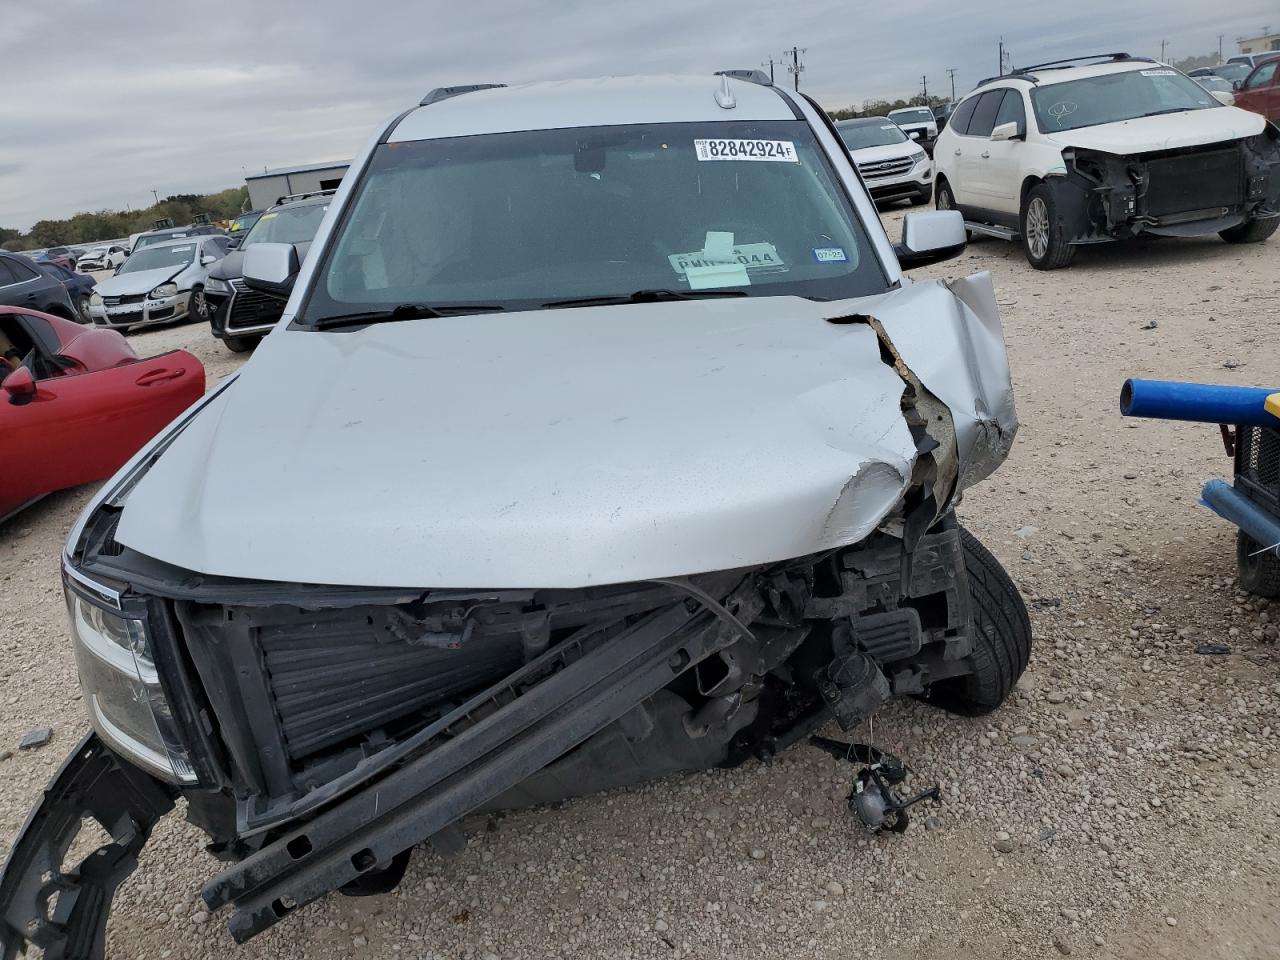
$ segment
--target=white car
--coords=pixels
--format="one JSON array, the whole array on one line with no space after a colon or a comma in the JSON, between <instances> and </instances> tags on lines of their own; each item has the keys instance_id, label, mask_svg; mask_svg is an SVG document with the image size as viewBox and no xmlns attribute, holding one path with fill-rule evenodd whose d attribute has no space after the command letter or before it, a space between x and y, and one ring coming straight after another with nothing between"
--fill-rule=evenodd
<instances>
[{"instance_id":1,"label":"white car","mask_svg":"<svg viewBox=\"0 0 1280 960\"><path fill-rule=\"evenodd\" d=\"M98 284L90 298L89 313L93 323L126 332L133 327L172 322L188 318L207 322L213 311L204 291L210 267L228 253L228 238L222 235L199 235L145 246L132 253L115 275Z\"/></svg>"},{"instance_id":2,"label":"white car","mask_svg":"<svg viewBox=\"0 0 1280 960\"><path fill-rule=\"evenodd\" d=\"M1191 79L1162 63L1121 54L1036 65L982 83L960 103L934 148L937 208L961 210L971 231L1021 241L1029 263L1040 270L1067 266L1078 245L1124 239L1141 233L1181 237L1217 234L1232 243L1263 241L1280 226L1280 134L1260 115L1224 105Z\"/></svg>"},{"instance_id":3,"label":"white car","mask_svg":"<svg viewBox=\"0 0 1280 960\"><path fill-rule=\"evenodd\" d=\"M908 137L896 123L884 117L869 117L839 121L835 125L873 199L880 201L909 200L912 205L924 205L932 199L933 185L933 165L924 149Z\"/></svg>"},{"instance_id":4,"label":"white car","mask_svg":"<svg viewBox=\"0 0 1280 960\"><path fill-rule=\"evenodd\" d=\"M888 113L888 118L897 124L912 139L922 141L932 141L936 139L939 133L937 121L931 109L927 107L921 106L893 110Z\"/></svg>"},{"instance_id":5,"label":"white car","mask_svg":"<svg viewBox=\"0 0 1280 960\"><path fill-rule=\"evenodd\" d=\"M121 265L126 258L127 254L124 247L118 244L93 248L80 257L77 263L77 269L82 272L86 272L113 269Z\"/></svg>"},{"instance_id":6,"label":"white car","mask_svg":"<svg viewBox=\"0 0 1280 960\"><path fill-rule=\"evenodd\" d=\"M374 132L337 192L305 259L293 243L253 243L242 257L246 285L288 298L282 318L248 361L146 447L92 501L70 535L63 563L84 703L95 731L78 746L10 851L0 888L29 891L0 915L21 940L33 935L49 955L65 943L102 943L104 895L53 928L49 899L74 903L86 875L109 897L176 796L228 861L200 893L242 943L332 889L385 893L398 882L413 847L476 809L533 803L771 755L833 717L848 730L896 696L915 696L970 714L994 710L1012 690L1030 655L1030 622L1015 584L953 514L958 498L1006 459L1017 427L1005 348L989 274L946 282L903 274L963 250L964 224L956 212L908 212L902 246L892 245L851 161L820 108L785 88L724 77L666 75L436 90ZM130 845L83 873L58 873L78 819L91 814ZM857 814L870 829L906 828L890 792L877 778ZM189 891L157 893L156 911Z\"/></svg>"}]
</instances>

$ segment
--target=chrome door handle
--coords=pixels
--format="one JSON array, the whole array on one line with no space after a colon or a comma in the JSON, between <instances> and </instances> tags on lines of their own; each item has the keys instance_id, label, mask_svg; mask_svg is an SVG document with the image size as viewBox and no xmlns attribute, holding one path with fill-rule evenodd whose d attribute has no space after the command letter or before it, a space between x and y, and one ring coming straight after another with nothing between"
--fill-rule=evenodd
<instances>
[{"instance_id":1,"label":"chrome door handle","mask_svg":"<svg viewBox=\"0 0 1280 960\"><path fill-rule=\"evenodd\" d=\"M962 151L960 149L956 149L954 152L955 157L956 156L960 156L962 155Z\"/></svg>"},{"instance_id":2,"label":"chrome door handle","mask_svg":"<svg viewBox=\"0 0 1280 960\"><path fill-rule=\"evenodd\" d=\"M983 158L989 158L990 154L986 150L979 155Z\"/></svg>"}]
</instances>

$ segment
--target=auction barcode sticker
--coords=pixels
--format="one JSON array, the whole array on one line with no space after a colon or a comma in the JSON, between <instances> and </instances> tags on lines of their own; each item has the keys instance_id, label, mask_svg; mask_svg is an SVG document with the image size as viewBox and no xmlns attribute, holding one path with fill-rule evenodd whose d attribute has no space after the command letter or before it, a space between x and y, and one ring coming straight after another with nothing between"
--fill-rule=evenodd
<instances>
[{"instance_id":1,"label":"auction barcode sticker","mask_svg":"<svg viewBox=\"0 0 1280 960\"><path fill-rule=\"evenodd\" d=\"M799 162L794 145L792 141L735 139L694 139L694 146L698 161L728 160L780 162Z\"/></svg>"}]
</instances>

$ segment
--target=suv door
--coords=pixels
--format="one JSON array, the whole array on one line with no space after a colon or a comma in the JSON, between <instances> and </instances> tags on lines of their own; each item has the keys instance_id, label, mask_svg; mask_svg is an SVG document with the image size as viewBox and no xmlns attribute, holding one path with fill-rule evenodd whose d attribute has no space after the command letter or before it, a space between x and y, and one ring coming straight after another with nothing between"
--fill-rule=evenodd
<instances>
[{"instance_id":1,"label":"suv door","mask_svg":"<svg viewBox=\"0 0 1280 960\"><path fill-rule=\"evenodd\" d=\"M0 488L0 519L46 493L103 479L117 471L139 448L204 393L204 371L198 359L183 350L99 371L70 376L38 379L34 396L12 396L0 387L0 436L5 437L4 484Z\"/></svg>"},{"instance_id":2,"label":"suv door","mask_svg":"<svg viewBox=\"0 0 1280 960\"><path fill-rule=\"evenodd\" d=\"M957 182L952 185L958 204L963 207L990 210L989 189L981 180L986 172L985 162L989 156L989 138L1005 94L1005 87L983 92L978 100L961 141L961 154L957 168Z\"/></svg>"},{"instance_id":3,"label":"suv door","mask_svg":"<svg viewBox=\"0 0 1280 960\"><path fill-rule=\"evenodd\" d=\"M1019 215L1021 174L1026 147L1027 117L1023 92L1015 88L1007 88L995 118L993 129L1007 123L1016 123L1018 130L1017 138L1002 141L990 140L979 154L980 166L979 186L990 209L1006 214Z\"/></svg>"},{"instance_id":4,"label":"suv door","mask_svg":"<svg viewBox=\"0 0 1280 960\"><path fill-rule=\"evenodd\" d=\"M1260 64L1246 79L1236 94L1236 106L1262 115L1273 120L1280 115L1280 104L1276 101L1280 96L1280 86L1277 86L1277 76L1280 71L1280 61L1273 60Z\"/></svg>"}]
</instances>

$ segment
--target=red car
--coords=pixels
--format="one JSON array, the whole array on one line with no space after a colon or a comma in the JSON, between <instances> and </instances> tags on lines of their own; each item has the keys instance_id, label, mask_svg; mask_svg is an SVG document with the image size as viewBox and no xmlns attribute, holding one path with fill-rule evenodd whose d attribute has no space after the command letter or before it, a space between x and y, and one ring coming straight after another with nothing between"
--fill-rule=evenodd
<instances>
[{"instance_id":1,"label":"red car","mask_svg":"<svg viewBox=\"0 0 1280 960\"><path fill-rule=\"evenodd\" d=\"M1259 63L1243 82L1235 94L1235 106L1261 114L1274 123L1280 123L1280 59L1273 59Z\"/></svg>"},{"instance_id":2,"label":"red car","mask_svg":"<svg viewBox=\"0 0 1280 960\"><path fill-rule=\"evenodd\" d=\"M205 373L199 359L183 350L140 361L121 334L113 330L88 327L36 311L0 306L0 447L0 521L49 492L106 478L120 468L139 448L205 392Z\"/></svg>"}]
</instances>

